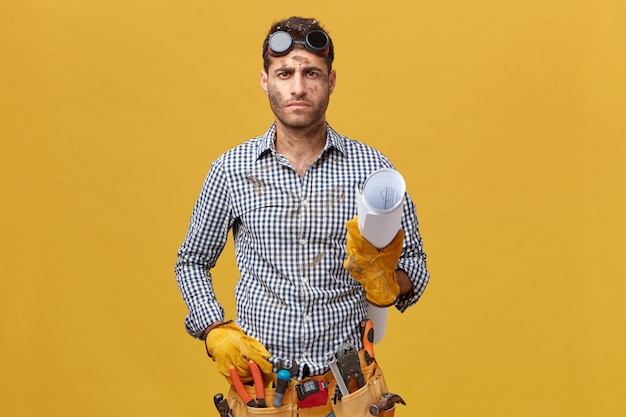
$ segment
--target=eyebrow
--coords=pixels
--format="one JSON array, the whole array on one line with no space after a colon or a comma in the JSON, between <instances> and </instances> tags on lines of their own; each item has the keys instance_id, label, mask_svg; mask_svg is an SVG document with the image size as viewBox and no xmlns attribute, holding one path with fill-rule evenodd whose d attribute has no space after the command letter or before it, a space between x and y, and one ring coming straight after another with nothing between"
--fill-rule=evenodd
<instances>
[{"instance_id":1,"label":"eyebrow","mask_svg":"<svg viewBox=\"0 0 626 417\"><path fill-rule=\"evenodd\" d=\"M278 73L283 72L292 73L296 72L295 67L287 66L282 66L274 70L274 73ZM321 73L325 73L323 69L319 67L311 65L307 65L309 66L303 66L301 70L302 72L317 71Z\"/></svg>"},{"instance_id":2,"label":"eyebrow","mask_svg":"<svg viewBox=\"0 0 626 417\"><path fill-rule=\"evenodd\" d=\"M292 67L282 66L277 68L272 72L276 73L280 73L285 72L291 73L295 72L295 68Z\"/></svg>"}]
</instances>

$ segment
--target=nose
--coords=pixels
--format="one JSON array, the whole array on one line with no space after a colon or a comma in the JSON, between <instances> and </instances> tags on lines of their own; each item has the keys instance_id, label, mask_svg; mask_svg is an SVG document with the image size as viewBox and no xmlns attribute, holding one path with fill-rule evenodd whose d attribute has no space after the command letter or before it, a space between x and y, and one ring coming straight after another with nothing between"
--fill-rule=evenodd
<instances>
[{"instance_id":1,"label":"nose","mask_svg":"<svg viewBox=\"0 0 626 417\"><path fill-rule=\"evenodd\" d=\"M291 89L291 95L294 96L299 97L303 96L306 92L305 84L305 80L304 76L300 73L296 72L292 78Z\"/></svg>"}]
</instances>

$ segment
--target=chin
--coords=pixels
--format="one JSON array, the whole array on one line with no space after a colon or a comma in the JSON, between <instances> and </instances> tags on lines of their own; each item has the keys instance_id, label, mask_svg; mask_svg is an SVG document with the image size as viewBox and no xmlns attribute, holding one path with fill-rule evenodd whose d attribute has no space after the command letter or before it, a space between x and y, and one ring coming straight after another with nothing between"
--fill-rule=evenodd
<instances>
[{"instance_id":1,"label":"chin","mask_svg":"<svg viewBox=\"0 0 626 417\"><path fill-rule=\"evenodd\" d=\"M287 118L278 118L283 125L290 128L299 129L312 127L321 124L325 122L323 117L313 118L309 117L303 118L305 117L289 117Z\"/></svg>"}]
</instances>

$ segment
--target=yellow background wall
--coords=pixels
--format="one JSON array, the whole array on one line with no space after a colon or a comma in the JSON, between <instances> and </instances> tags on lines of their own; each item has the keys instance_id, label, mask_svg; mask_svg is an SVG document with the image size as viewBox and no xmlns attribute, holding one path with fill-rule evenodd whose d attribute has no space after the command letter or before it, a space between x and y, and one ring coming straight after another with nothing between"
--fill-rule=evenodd
<instances>
[{"instance_id":1,"label":"yellow background wall","mask_svg":"<svg viewBox=\"0 0 626 417\"><path fill-rule=\"evenodd\" d=\"M173 275L176 250L184 235L191 209L211 161L221 152L264 131L273 119L258 83L262 39L273 20L295 14L318 16L329 29L337 45L338 86L332 100L328 119L340 132L378 147L396 163L418 208L432 280L421 302L405 315L392 311L386 336L375 348L393 388L409 403L402 416L621 416L626 408L625 278L626 212L626 2L619 0L426 0L341 2L336 0L294 3L138 0L1 0L0 5L0 124L1 150L0 414L4 416L214 416L213 394L226 388L200 343L186 335L182 322L185 312ZM230 246L217 268L218 291L231 318L234 314L231 290L236 274Z\"/></svg>"}]
</instances>

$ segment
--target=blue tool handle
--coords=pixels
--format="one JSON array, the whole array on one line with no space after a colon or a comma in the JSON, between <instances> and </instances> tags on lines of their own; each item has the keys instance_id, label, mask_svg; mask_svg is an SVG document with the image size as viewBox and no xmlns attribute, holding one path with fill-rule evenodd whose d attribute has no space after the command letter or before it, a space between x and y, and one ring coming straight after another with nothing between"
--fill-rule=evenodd
<instances>
[{"instance_id":1,"label":"blue tool handle","mask_svg":"<svg viewBox=\"0 0 626 417\"><path fill-rule=\"evenodd\" d=\"M277 374L277 386L273 402L274 407L280 407L283 402L283 397L291 378L291 375L289 371L282 369Z\"/></svg>"}]
</instances>

